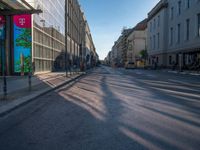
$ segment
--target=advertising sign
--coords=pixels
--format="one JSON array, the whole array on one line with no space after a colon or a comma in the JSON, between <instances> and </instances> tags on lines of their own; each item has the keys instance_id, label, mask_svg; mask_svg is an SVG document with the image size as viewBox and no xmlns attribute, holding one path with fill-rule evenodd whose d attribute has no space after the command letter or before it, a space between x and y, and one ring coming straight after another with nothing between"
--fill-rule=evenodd
<instances>
[{"instance_id":1,"label":"advertising sign","mask_svg":"<svg viewBox=\"0 0 200 150\"><path fill-rule=\"evenodd\" d=\"M16 15L13 17L14 25L14 72L17 73L26 73L30 71L31 61L31 52L32 44L31 25L31 15Z\"/></svg>"},{"instance_id":2,"label":"advertising sign","mask_svg":"<svg viewBox=\"0 0 200 150\"><path fill-rule=\"evenodd\" d=\"M5 36L5 20L4 16L0 16L0 39L3 40L4 40Z\"/></svg>"},{"instance_id":3,"label":"advertising sign","mask_svg":"<svg viewBox=\"0 0 200 150\"><path fill-rule=\"evenodd\" d=\"M5 50L4 44L5 38L5 17L4 16L0 16L0 72L3 72L3 65Z\"/></svg>"}]
</instances>

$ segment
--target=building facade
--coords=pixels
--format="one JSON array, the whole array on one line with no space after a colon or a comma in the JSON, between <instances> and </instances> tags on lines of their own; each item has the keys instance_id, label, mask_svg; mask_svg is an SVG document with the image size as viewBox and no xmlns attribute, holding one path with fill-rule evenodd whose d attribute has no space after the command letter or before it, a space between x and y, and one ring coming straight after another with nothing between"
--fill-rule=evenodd
<instances>
[{"instance_id":1,"label":"building facade","mask_svg":"<svg viewBox=\"0 0 200 150\"><path fill-rule=\"evenodd\" d=\"M180 66L184 69L196 69L194 68L200 66L200 1L198 0L176 0L172 2L172 1L168 0L168 17L166 18L168 21L168 29L167 27L168 35L168 41L167 56L166 56L168 61L166 62L167 66L171 66L174 65L179 68Z\"/></svg>"},{"instance_id":2,"label":"building facade","mask_svg":"<svg viewBox=\"0 0 200 150\"><path fill-rule=\"evenodd\" d=\"M141 65L145 60L144 56L141 55L142 51L146 51L147 47L147 41L146 43L147 35L147 19L146 19L142 21L135 26L132 31L129 35L127 39L128 48L127 51L127 61L130 62L134 63L136 67L140 67Z\"/></svg>"},{"instance_id":3,"label":"building facade","mask_svg":"<svg viewBox=\"0 0 200 150\"><path fill-rule=\"evenodd\" d=\"M86 69L87 68L89 68L94 66L96 62L96 51L92 37L89 26L86 20L85 25L85 41L84 54L83 56Z\"/></svg>"},{"instance_id":4,"label":"building facade","mask_svg":"<svg viewBox=\"0 0 200 150\"><path fill-rule=\"evenodd\" d=\"M124 66L127 61L127 50L128 46L127 42L127 38L130 33L132 29L123 29L121 34L117 41L116 40L112 48L111 53L111 65L113 66L124 67Z\"/></svg>"},{"instance_id":5,"label":"building facade","mask_svg":"<svg viewBox=\"0 0 200 150\"><path fill-rule=\"evenodd\" d=\"M86 63L86 48L89 44L89 51L90 63L96 59L96 52L92 37L89 30L88 32L89 26L78 2L78 0L32 0L27 0L26 2L12 1L11 0L0 3L1 9L4 9L4 3L6 3L6 7L16 6L14 7L15 13L18 9L22 10L26 7L42 10L41 13L30 15L25 14L17 15L13 14L6 17L6 48L2 51L5 51L6 67L7 75L21 75L25 74L29 72L39 73L55 71L65 71L74 68L80 68L81 61ZM0 68L4 66L0 60ZM0 72L2 75L2 68ZM89 40L88 38L87 34L89 35ZM16 58L18 59L16 62Z\"/></svg>"},{"instance_id":6,"label":"building facade","mask_svg":"<svg viewBox=\"0 0 200 150\"><path fill-rule=\"evenodd\" d=\"M165 55L167 48L167 42L166 42L168 38L167 29L168 25L168 21L166 20L168 15L168 4L166 0L162 0L149 12L148 16L147 33L147 49L149 57L148 63L150 66L155 64L156 63L160 66L162 65L166 65L166 55Z\"/></svg>"},{"instance_id":7,"label":"building facade","mask_svg":"<svg viewBox=\"0 0 200 150\"><path fill-rule=\"evenodd\" d=\"M50 0L43 1L39 0L30 0L30 4L35 8L39 8L41 9L43 13L38 14L34 14L32 17L33 24L32 29L32 35L33 39L32 44L33 45L32 50L32 60L34 68L34 73L49 71L64 70L65 66L65 58L64 60L65 54L65 2L62 0L55 0L54 2Z\"/></svg>"},{"instance_id":8,"label":"building facade","mask_svg":"<svg viewBox=\"0 0 200 150\"><path fill-rule=\"evenodd\" d=\"M200 66L200 38L199 34L200 30L200 0L176 0L172 1L168 0L161 0L150 12L148 15L148 42L149 64L156 64L163 67L171 67L179 69L198 69L198 66Z\"/></svg>"}]
</instances>

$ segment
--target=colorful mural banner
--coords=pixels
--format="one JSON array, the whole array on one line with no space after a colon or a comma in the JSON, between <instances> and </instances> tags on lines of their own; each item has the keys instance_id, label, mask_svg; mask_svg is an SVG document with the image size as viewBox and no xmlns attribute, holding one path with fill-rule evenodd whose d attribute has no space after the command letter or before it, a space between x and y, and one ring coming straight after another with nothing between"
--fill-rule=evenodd
<instances>
[{"instance_id":1,"label":"colorful mural banner","mask_svg":"<svg viewBox=\"0 0 200 150\"><path fill-rule=\"evenodd\" d=\"M3 40L5 39L5 17L4 16L0 16L0 39Z\"/></svg>"},{"instance_id":2,"label":"colorful mural banner","mask_svg":"<svg viewBox=\"0 0 200 150\"><path fill-rule=\"evenodd\" d=\"M5 43L4 45L5 41L5 34L6 32L5 31L6 21L4 16L0 16L0 73L2 73L4 69L4 64L3 66L4 62L5 58L4 60L5 51Z\"/></svg>"},{"instance_id":3,"label":"colorful mural banner","mask_svg":"<svg viewBox=\"0 0 200 150\"><path fill-rule=\"evenodd\" d=\"M31 25L31 15L16 15L13 17L14 27L14 72L17 73L26 73L30 71L31 71L31 52L32 44Z\"/></svg>"}]
</instances>

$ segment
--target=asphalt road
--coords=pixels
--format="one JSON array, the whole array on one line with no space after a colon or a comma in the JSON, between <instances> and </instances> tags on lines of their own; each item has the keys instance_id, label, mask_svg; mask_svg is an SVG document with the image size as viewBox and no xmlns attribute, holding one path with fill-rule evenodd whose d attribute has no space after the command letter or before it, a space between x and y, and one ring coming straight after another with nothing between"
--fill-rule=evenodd
<instances>
[{"instance_id":1,"label":"asphalt road","mask_svg":"<svg viewBox=\"0 0 200 150\"><path fill-rule=\"evenodd\" d=\"M68 87L64 87L41 97L21 108L0 119L0 150L130 150L151 149L176 150L183 149L188 150L193 149L200 150L200 76L182 75L158 71L113 69L106 67L100 67L81 79L76 83Z\"/></svg>"}]
</instances>

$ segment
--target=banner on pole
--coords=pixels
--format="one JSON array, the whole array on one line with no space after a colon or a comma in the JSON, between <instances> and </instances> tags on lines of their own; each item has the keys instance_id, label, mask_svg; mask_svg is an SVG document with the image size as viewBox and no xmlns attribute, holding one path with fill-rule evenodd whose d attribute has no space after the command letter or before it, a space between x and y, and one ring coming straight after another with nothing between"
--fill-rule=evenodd
<instances>
[{"instance_id":1,"label":"banner on pole","mask_svg":"<svg viewBox=\"0 0 200 150\"><path fill-rule=\"evenodd\" d=\"M13 17L14 27L14 72L17 73L26 73L30 71L31 67L31 52L32 44L31 25L31 15L16 15Z\"/></svg>"}]
</instances>

